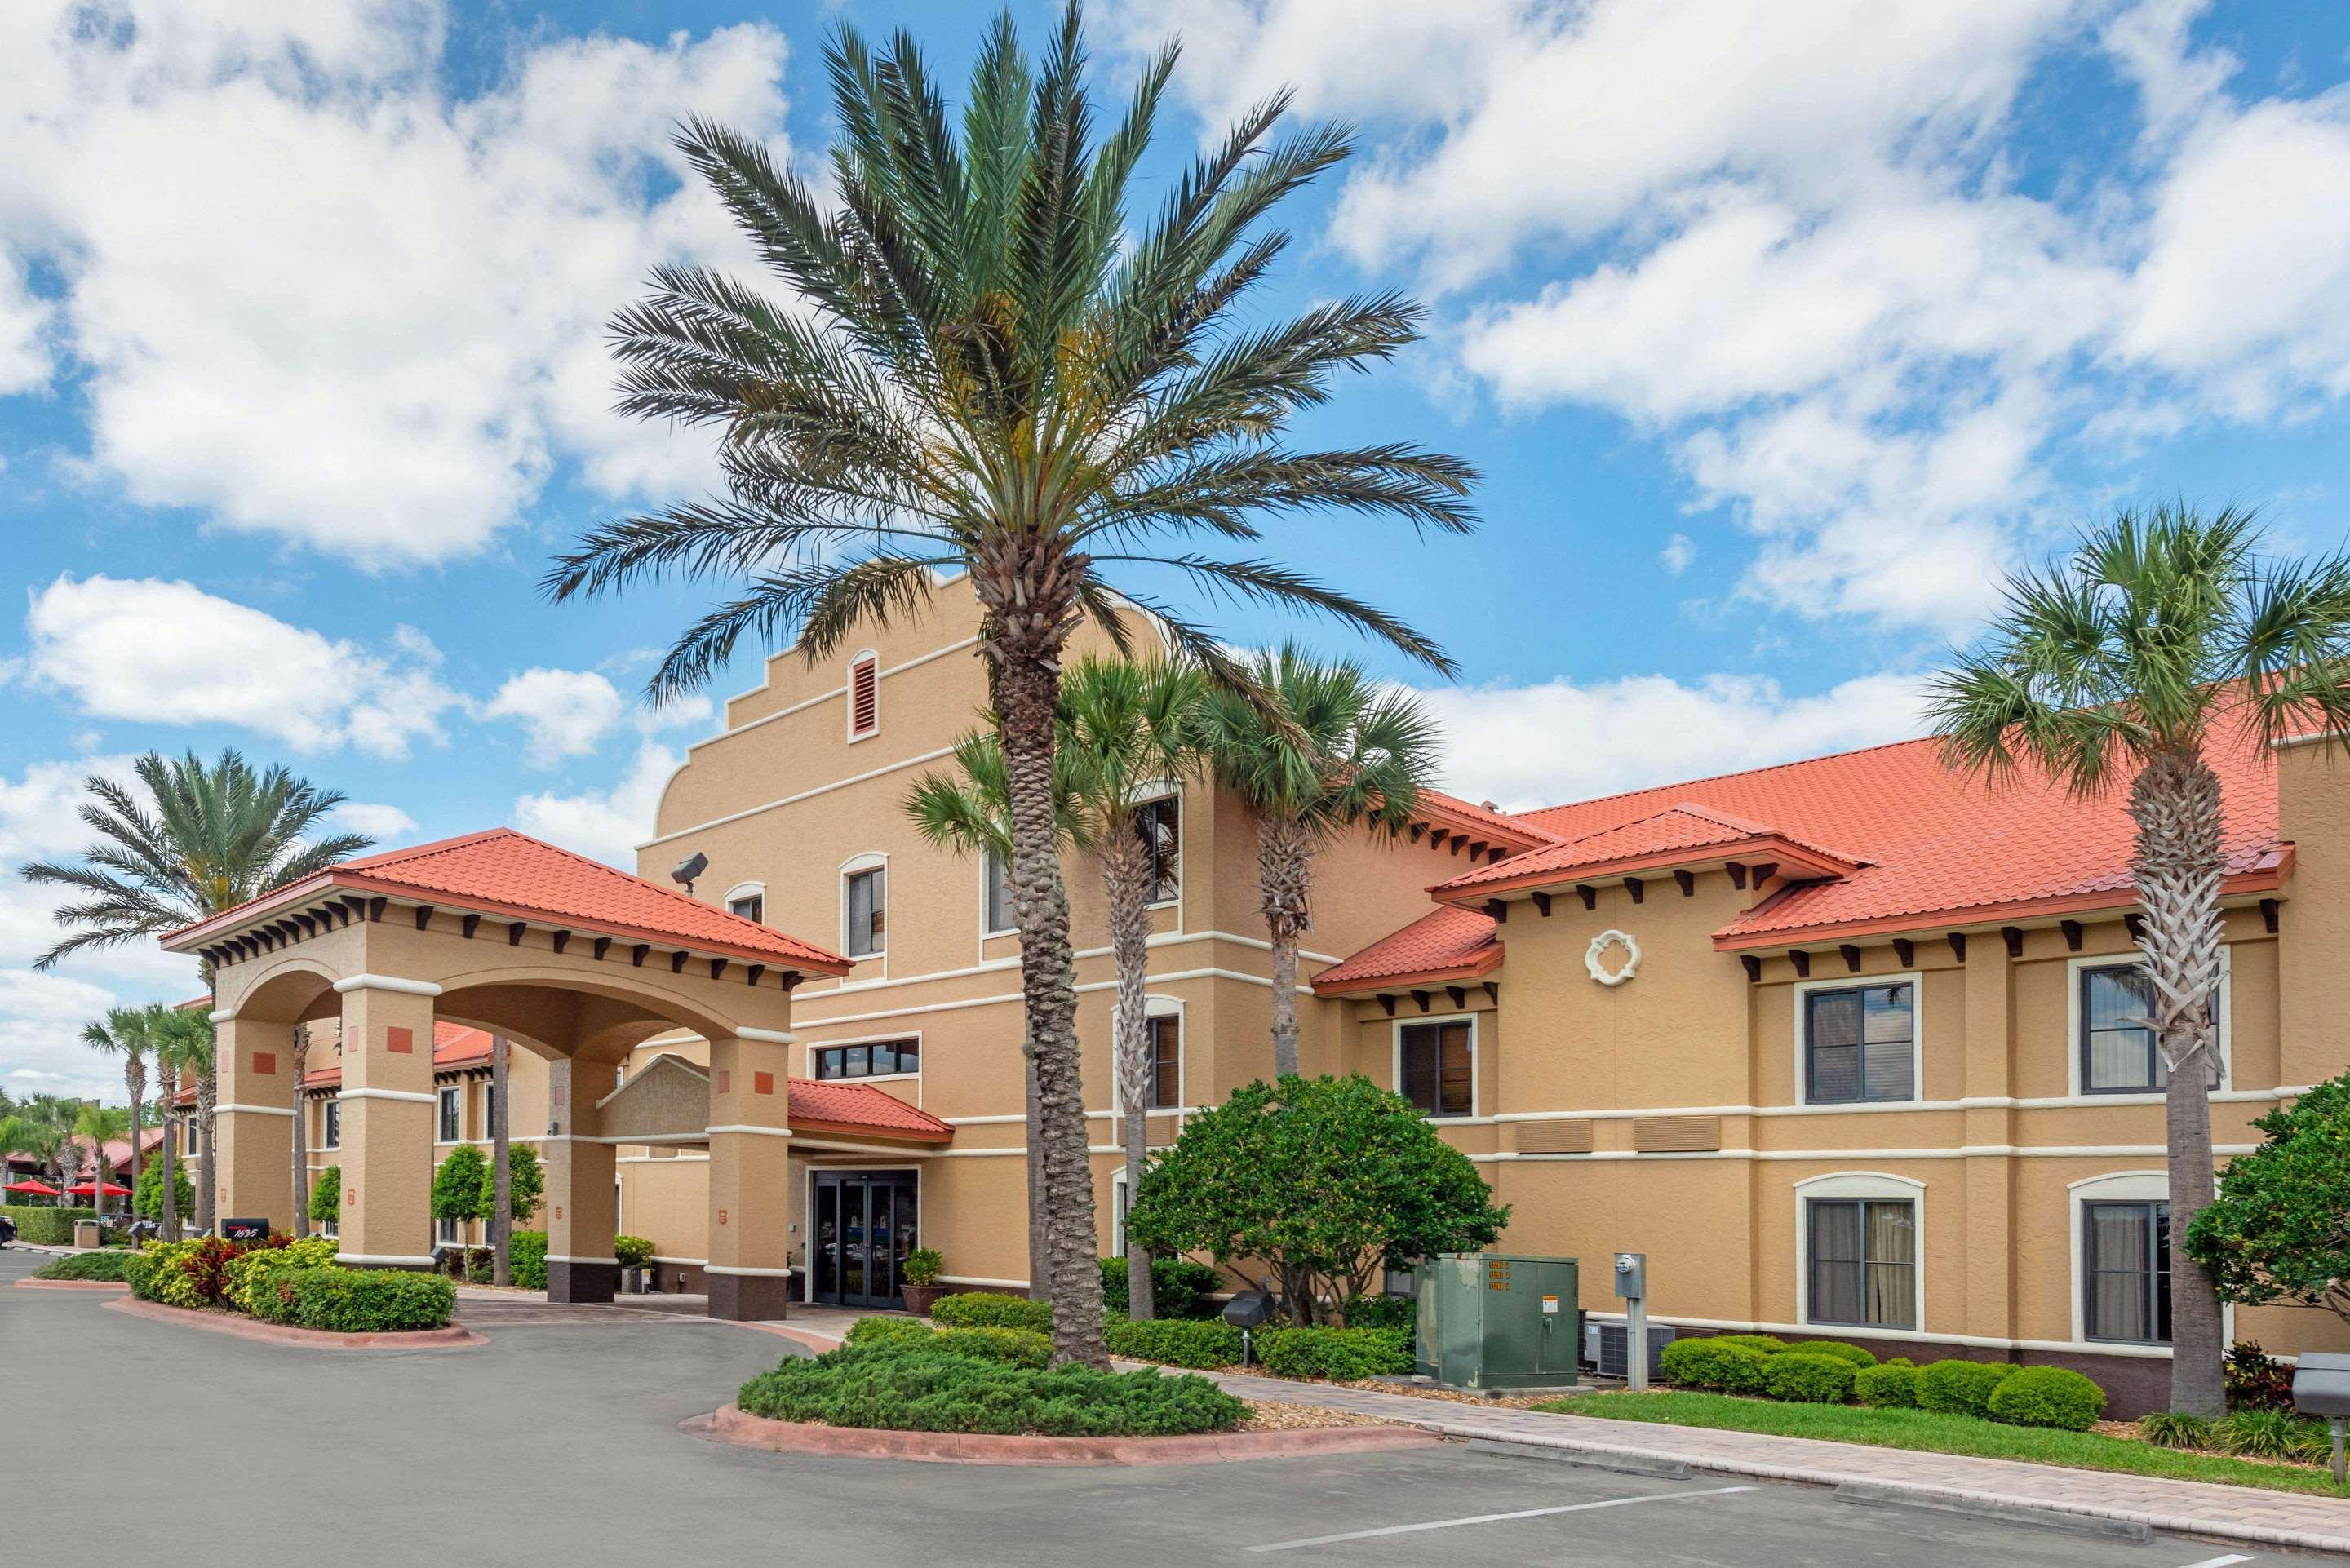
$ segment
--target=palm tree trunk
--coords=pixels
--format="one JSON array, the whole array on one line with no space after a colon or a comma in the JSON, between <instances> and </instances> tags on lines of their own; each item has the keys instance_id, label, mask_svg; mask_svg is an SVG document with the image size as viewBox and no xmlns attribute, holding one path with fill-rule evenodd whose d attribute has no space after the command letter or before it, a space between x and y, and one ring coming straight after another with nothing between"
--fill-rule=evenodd
<instances>
[{"instance_id":1,"label":"palm tree trunk","mask_svg":"<svg viewBox=\"0 0 2350 1568\"><path fill-rule=\"evenodd\" d=\"M293 1129L291 1143L291 1164L293 1218L288 1232L299 1240L309 1235L307 1213L310 1187L307 1174L307 1104L304 1088L309 1044L308 1025L298 1023L293 1028L290 1053L292 1088Z\"/></svg>"},{"instance_id":2,"label":"palm tree trunk","mask_svg":"<svg viewBox=\"0 0 2350 1568\"><path fill-rule=\"evenodd\" d=\"M2199 753L2177 751L2151 756L2133 784L2128 809L2137 828L2134 875L2146 917L2140 944L2154 990L2158 1046L2169 1074L2166 1098L2172 1324L2171 1409L2179 1413L2214 1418L2225 1413L2222 1316L2213 1283L2185 1249L2185 1237L2195 1216L2213 1199L2215 1174L2209 1096L2220 1065L2212 1002L2220 981L2223 950L2219 898L2223 871L2221 791L2216 775Z\"/></svg>"},{"instance_id":3,"label":"palm tree trunk","mask_svg":"<svg viewBox=\"0 0 2350 1568\"><path fill-rule=\"evenodd\" d=\"M1076 1029L1074 963L1066 895L1057 855L1053 777L1059 674L1053 648L1036 648L1034 637L1021 637L1018 647L1001 651L997 677L998 715L1006 763L1012 843L1011 877L1021 943L1023 1003L1038 1094L1045 1201L1045 1263L1052 1311L1055 1365L1075 1362L1107 1369L1094 1201ZM1056 627L1061 618L1040 609L1036 618Z\"/></svg>"},{"instance_id":4,"label":"palm tree trunk","mask_svg":"<svg viewBox=\"0 0 2350 1568\"><path fill-rule=\"evenodd\" d=\"M1048 1262L1046 1190L1045 1174L1042 1096L1039 1089L1033 1041L1024 1036L1022 1050L1024 1087L1025 1173L1028 1228L1028 1295L1031 1300L1046 1301L1050 1298L1050 1271Z\"/></svg>"},{"instance_id":5,"label":"palm tree trunk","mask_svg":"<svg viewBox=\"0 0 2350 1568\"><path fill-rule=\"evenodd\" d=\"M207 1235L216 1231L215 1146L214 1110L217 1099L216 1068L208 1061L199 1073L197 1084L197 1122L203 1131L198 1158L200 1189L196 1195L199 1229Z\"/></svg>"},{"instance_id":6,"label":"palm tree trunk","mask_svg":"<svg viewBox=\"0 0 2350 1568\"><path fill-rule=\"evenodd\" d=\"M1123 1137L1128 1199L1139 1188L1148 1157L1147 1114L1152 1097L1151 1044L1145 993L1149 929L1150 856L1129 819L1110 823L1099 857L1109 909L1116 981L1115 1023L1115 1071L1123 1110ZM1156 1317L1149 1253L1129 1238L1127 1242L1128 1316L1137 1322Z\"/></svg>"},{"instance_id":7,"label":"palm tree trunk","mask_svg":"<svg viewBox=\"0 0 2350 1568\"><path fill-rule=\"evenodd\" d=\"M160 1239L167 1242L179 1240L179 1220L176 1198L177 1158L176 1137L176 1119L172 1114L177 1093L176 1068L166 1066L160 1075L163 1109L162 1117L163 1137L161 1147L163 1165L160 1183Z\"/></svg>"},{"instance_id":8,"label":"palm tree trunk","mask_svg":"<svg viewBox=\"0 0 2350 1568\"><path fill-rule=\"evenodd\" d=\"M493 1250L493 1282L501 1286L512 1284L510 1250L512 1195L509 1148L508 1072L510 1046L504 1033L493 1033L492 1073L493 1210L489 1218L490 1244Z\"/></svg>"},{"instance_id":9,"label":"palm tree trunk","mask_svg":"<svg viewBox=\"0 0 2350 1568\"><path fill-rule=\"evenodd\" d=\"M1311 831L1297 822L1266 817L1260 821L1258 854L1261 910L1266 920L1271 947L1272 1025L1275 1078L1295 1075L1300 1071L1296 1000L1299 939L1310 927L1310 873L1313 845Z\"/></svg>"},{"instance_id":10,"label":"palm tree trunk","mask_svg":"<svg viewBox=\"0 0 2350 1568\"><path fill-rule=\"evenodd\" d=\"M142 1103L144 1089L144 1063L134 1054L125 1057L125 1082L130 1099L130 1185L133 1193L132 1209L135 1219L135 1195L141 1166Z\"/></svg>"}]
</instances>

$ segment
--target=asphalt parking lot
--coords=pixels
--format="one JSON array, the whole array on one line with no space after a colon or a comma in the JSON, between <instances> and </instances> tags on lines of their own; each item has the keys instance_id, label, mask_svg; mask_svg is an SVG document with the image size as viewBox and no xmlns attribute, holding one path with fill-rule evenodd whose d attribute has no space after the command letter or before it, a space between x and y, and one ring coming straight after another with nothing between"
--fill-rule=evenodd
<instances>
[{"instance_id":1,"label":"asphalt parking lot","mask_svg":"<svg viewBox=\"0 0 2350 1568\"><path fill-rule=\"evenodd\" d=\"M2147 1543L1920 1511L1851 1505L1819 1490L1703 1477L1676 1482L1444 1447L1378 1454L1145 1469L1003 1469L775 1455L706 1443L675 1429L794 1347L773 1335L689 1318L497 1327L473 1349L385 1353L285 1349L106 1312L103 1294L14 1290L40 1257L0 1250L0 1421L9 1458L0 1487L0 1561L41 1563L103 1548L109 1560L166 1560L177 1568L580 1563L770 1558L1091 1568L1116 1562L1421 1564L1439 1555L1449 1568L1534 1564L1836 1564L1840 1568L2226 1568L2288 1560L2160 1536Z\"/></svg>"}]
</instances>

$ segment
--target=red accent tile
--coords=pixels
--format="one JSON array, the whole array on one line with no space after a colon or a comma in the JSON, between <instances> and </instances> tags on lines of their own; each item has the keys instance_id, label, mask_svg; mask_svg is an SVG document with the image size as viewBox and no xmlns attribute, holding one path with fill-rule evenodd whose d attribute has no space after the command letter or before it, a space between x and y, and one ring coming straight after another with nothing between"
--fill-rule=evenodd
<instances>
[{"instance_id":1,"label":"red accent tile","mask_svg":"<svg viewBox=\"0 0 2350 1568\"><path fill-rule=\"evenodd\" d=\"M274 1053L263 1052L255 1052L252 1056L252 1071L257 1075L275 1075L276 1069L276 1058Z\"/></svg>"},{"instance_id":2,"label":"red accent tile","mask_svg":"<svg viewBox=\"0 0 2350 1568\"><path fill-rule=\"evenodd\" d=\"M754 1078L754 1094L764 1096L772 1096L775 1088L775 1077L771 1072L755 1072Z\"/></svg>"},{"instance_id":3,"label":"red accent tile","mask_svg":"<svg viewBox=\"0 0 2350 1568\"><path fill-rule=\"evenodd\" d=\"M413 1031L408 1027L390 1026L386 1029L385 1048L388 1052L397 1054L411 1054L413 1050Z\"/></svg>"},{"instance_id":4,"label":"red accent tile","mask_svg":"<svg viewBox=\"0 0 2350 1568\"><path fill-rule=\"evenodd\" d=\"M718 1070L715 1075L715 1091L720 1094L731 1093L731 1073L726 1070Z\"/></svg>"}]
</instances>

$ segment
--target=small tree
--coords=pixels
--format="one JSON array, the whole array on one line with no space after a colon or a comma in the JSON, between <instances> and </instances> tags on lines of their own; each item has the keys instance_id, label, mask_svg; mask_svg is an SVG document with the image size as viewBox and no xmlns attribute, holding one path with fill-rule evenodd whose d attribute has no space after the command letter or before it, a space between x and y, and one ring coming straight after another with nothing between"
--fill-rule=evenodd
<instances>
[{"instance_id":1,"label":"small tree","mask_svg":"<svg viewBox=\"0 0 2350 1568\"><path fill-rule=\"evenodd\" d=\"M160 1221L166 1220L163 1178L167 1168L171 1171L173 1202L170 1212L172 1218L193 1211L193 1195L192 1183L183 1162L179 1158L175 1147L161 1153L145 1162L134 1189L133 1206L138 1218ZM165 1225L165 1239L171 1239L171 1226Z\"/></svg>"},{"instance_id":2,"label":"small tree","mask_svg":"<svg viewBox=\"0 0 2350 1568\"><path fill-rule=\"evenodd\" d=\"M2189 1226L2185 1247L2211 1278L2220 1299L2244 1305L2281 1301L2328 1310L2350 1323L2350 1073L2315 1086L2290 1106L2282 1106L2255 1120L2266 1141L2231 1161L2220 1178L2219 1196Z\"/></svg>"},{"instance_id":3,"label":"small tree","mask_svg":"<svg viewBox=\"0 0 2350 1568\"><path fill-rule=\"evenodd\" d=\"M322 1226L338 1224L341 1185L339 1165L331 1165L322 1170L312 1185L307 1210L307 1219Z\"/></svg>"},{"instance_id":4,"label":"small tree","mask_svg":"<svg viewBox=\"0 0 2350 1568\"><path fill-rule=\"evenodd\" d=\"M1150 1167L1135 1193L1126 1224L1129 1238L1157 1253L1208 1251L1219 1262L1258 1262L1273 1267L1290 1317L1310 1324L1325 1300L1340 1307L1368 1289L1377 1268L1410 1266L1425 1255L1482 1248L1496 1239L1509 1220L1470 1160L1446 1142L1410 1103L1355 1074L1345 1078L1284 1076L1276 1086L1255 1082L1187 1124L1175 1145Z\"/></svg>"},{"instance_id":5,"label":"small tree","mask_svg":"<svg viewBox=\"0 0 2350 1568\"><path fill-rule=\"evenodd\" d=\"M527 1145L511 1145L508 1151L509 1175L509 1216L512 1220L529 1221L544 1192L544 1170L534 1148ZM494 1169L485 1160L480 1199L480 1217L494 1220L496 1210Z\"/></svg>"},{"instance_id":6,"label":"small tree","mask_svg":"<svg viewBox=\"0 0 2350 1568\"><path fill-rule=\"evenodd\" d=\"M487 1218L492 1177L487 1162L478 1148L467 1143L455 1147L436 1169L431 1193L432 1213L436 1220L462 1222Z\"/></svg>"}]
</instances>

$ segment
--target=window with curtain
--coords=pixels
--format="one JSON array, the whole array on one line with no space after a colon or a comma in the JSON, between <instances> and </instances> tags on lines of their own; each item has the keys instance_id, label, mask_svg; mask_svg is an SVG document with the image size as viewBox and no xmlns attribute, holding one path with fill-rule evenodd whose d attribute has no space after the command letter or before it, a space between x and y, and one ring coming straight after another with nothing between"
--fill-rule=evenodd
<instances>
[{"instance_id":1,"label":"window with curtain","mask_svg":"<svg viewBox=\"0 0 2350 1568\"><path fill-rule=\"evenodd\" d=\"M1918 1257L1914 1202L1908 1199L1814 1199L1808 1200L1809 1249L1808 1323L1915 1329Z\"/></svg>"},{"instance_id":2,"label":"window with curtain","mask_svg":"<svg viewBox=\"0 0 2350 1568\"><path fill-rule=\"evenodd\" d=\"M1915 987L1910 982L1808 992L1804 998L1804 1097L1807 1104L1908 1100L1915 1097Z\"/></svg>"},{"instance_id":3,"label":"window with curtain","mask_svg":"<svg viewBox=\"0 0 2350 1568\"><path fill-rule=\"evenodd\" d=\"M1175 900L1180 891L1180 818L1178 799L1171 795L1147 803L1137 815L1136 827L1150 855L1151 902Z\"/></svg>"},{"instance_id":4,"label":"window with curtain","mask_svg":"<svg viewBox=\"0 0 2350 1568\"><path fill-rule=\"evenodd\" d=\"M438 1093L438 1142L452 1143L459 1141L461 1103L459 1086L452 1085L441 1086Z\"/></svg>"},{"instance_id":5,"label":"window with curtain","mask_svg":"<svg viewBox=\"0 0 2350 1568\"><path fill-rule=\"evenodd\" d=\"M2141 965L2126 964L2087 968L2080 971L2081 1084L2085 1093L2157 1092L2167 1088L2167 1072L2157 1049L2155 1030L2149 1024L2156 1006L2153 988Z\"/></svg>"},{"instance_id":6,"label":"window with curtain","mask_svg":"<svg viewBox=\"0 0 2350 1568\"><path fill-rule=\"evenodd\" d=\"M339 1102L330 1098L324 1102L322 1148L332 1149L339 1147Z\"/></svg>"},{"instance_id":7,"label":"window with curtain","mask_svg":"<svg viewBox=\"0 0 2350 1568\"><path fill-rule=\"evenodd\" d=\"M1015 919L1008 858L999 851L990 849L985 857L986 895L985 910L986 933L992 934L1014 929Z\"/></svg>"},{"instance_id":8,"label":"window with curtain","mask_svg":"<svg viewBox=\"0 0 2350 1568\"><path fill-rule=\"evenodd\" d=\"M1148 1021L1152 1064L1152 1088L1148 1108L1158 1109L1176 1108L1180 1106L1180 1017L1170 1014L1151 1017Z\"/></svg>"},{"instance_id":9,"label":"window with curtain","mask_svg":"<svg viewBox=\"0 0 2350 1568\"><path fill-rule=\"evenodd\" d=\"M2085 1334L2089 1339L2164 1345L2171 1341L2171 1295L2168 1265L2168 1220L2167 1201L2091 1201L2083 1203Z\"/></svg>"},{"instance_id":10,"label":"window with curtain","mask_svg":"<svg viewBox=\"0 0 2350 1568\"><path fill-rule=\"evenodd\" d=\"M845 879L847 955L853 958L879 955L884 951L886 915L885 868L879 867L850 873Z\"/></svg>"},{"instance_id":11,"label":"window with curtain","mask_svg":"<svg viewBox=\"0 0 2350 1568\"><path fill-rule=\"evenodd\" d=\"M1467 1019L1445 1023L1408 1025L1400 1033L1399 1089L1425 1116L1434 1117L1467 1116L1473 1114L1473 1062L1471 1024Z\"/></svg>"}]
</instances>

